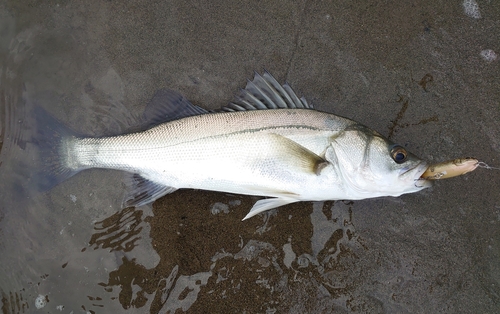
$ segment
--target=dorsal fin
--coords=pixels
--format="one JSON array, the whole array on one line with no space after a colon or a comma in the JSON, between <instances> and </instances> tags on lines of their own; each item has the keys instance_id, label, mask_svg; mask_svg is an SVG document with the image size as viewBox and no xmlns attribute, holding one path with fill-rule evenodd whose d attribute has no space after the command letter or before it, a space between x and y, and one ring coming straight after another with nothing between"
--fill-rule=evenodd
<instances>
[{"instance_id":1,"label":"dorsal fin","mask_svg":"<svg viewBox=\"0 0 500 314\"><path fill-rule=\"evenodd\" d=\"M191 116L199 115L208 113L208 111L191 103L184 96L177 92L166 89L162 89L157 91L148 105L144 113L142 129L146 129L159 124Z\"/></svg>"},{"instance_id":2,"label":"dorsal fin","mask_svg":"<svg viewBox=\"0 0 500 314\"><path fill-rule=\"evenodd\" d=\"M256 72L253 81L248 81L245 88L241 90L239 94L235 96L235 100L228 105L219 109L210 112L224 112L254 110L276 109L285 108L293 109L298 108L313 109L313 106L308 104L305 98L299 98L287 82L281 86L269 72L265 71L263 76ZM209 113L208 111L191 103L182 95L174 91L163 89L157 91L145 110L143 120L134 130L143 130L165 122L171 121L191 116Z\"/></svg>"},{"instance_id":3,"label":"dorsal fin","mask_svg":"<svg viewBox=\"0 0 500 314\"><path fill-rule=\"evenodd\" d=\"M280 85L274 77L268 72L266 70L262 76L256 72L253 81L248 81L244 90L243 88L237 96L236 94L234 101L219 110L220 111L237 111L256 110L271 109L290 108L288 109L301 108L311 109L314 107L308 104L305 98L299 98L287 83Z\"/></svg>"}]
</instances>

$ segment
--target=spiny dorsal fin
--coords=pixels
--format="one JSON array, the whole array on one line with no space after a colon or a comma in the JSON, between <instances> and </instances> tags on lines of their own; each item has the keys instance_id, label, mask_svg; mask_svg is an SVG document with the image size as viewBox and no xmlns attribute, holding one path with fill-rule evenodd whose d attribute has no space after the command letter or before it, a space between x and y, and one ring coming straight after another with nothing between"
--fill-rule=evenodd
<instances>
[{"instance_id":1,"label":"spiny dorsal fin","mask_svg":"<svg viewBox=\"0 0 500 314\"><path fill-rule=\"evenodd\" d=\"M312 109L314 107L308 104L304 97L299 98L287 83L280 85L274 77L268 72L266 70L262 76L256 72L253 80L247 82L245 89L242 89L239 94L235 96L235 100L228 105L220 109L220 111L238 111L255 110L274 109L287 108L291 109L300 108Z\"/></svg>"}]
</instances>

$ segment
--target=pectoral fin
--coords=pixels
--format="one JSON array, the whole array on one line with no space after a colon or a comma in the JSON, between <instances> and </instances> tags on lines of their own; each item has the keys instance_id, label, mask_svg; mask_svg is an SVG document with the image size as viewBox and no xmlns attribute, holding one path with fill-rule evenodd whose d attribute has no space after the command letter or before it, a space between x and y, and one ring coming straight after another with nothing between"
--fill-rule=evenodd
<instances>
[{"instance_id":1,"label":"pectoral fin","mask_svg":"<svg viewBox=\"0 0 500 314\"><path fill-rule=\"evenodd\" d=\"M280 172L284 174L291 173L298 175L295 179L299 180L311 175L320 175L322 170L328 166L329 162L319 156L305 147L279 134L265 134L260 137L261 142L265 138L268 142L267 144L274 149L272 158L275 172L273 172L273 175ZM288 204L300 201L300 196L293 192L287 190L286 184L277 188L267 188L259 187L255 194L271 195L279 197L263 199L256 202L250 211L243 220L247 219L264 211ZM259 162L265 161L267 157L263 157ZM247 188L251 190L252 186Z\"/></svg>"},{"instance_id":2,"label":"pectoral fin","mask_svg":"<svg viewBox=\"0 0 500 314\"><path fill-rule=\"evenodd\" d=\"M267 199L263 199L256 202L250 211L242 220L245 220L254 216L260 213L274 208L292 203L300 201L298 199L284 198L269 198Z\"/></svg>"},{"instance_id":3,"label":"pectoral fin","mask_svg":"<svg viewBox=\"0 0 500 314\"><path fill-rule=\"evenodd\" d=\"M279 156L279 161L282 166L294 171L320 175L322 169L324 169L329 163L324 159L308 149L292 140L278 134L267 134L269 141L272 141L272 145L277 148L275 151Z\"/></svg>"}]
</instances>

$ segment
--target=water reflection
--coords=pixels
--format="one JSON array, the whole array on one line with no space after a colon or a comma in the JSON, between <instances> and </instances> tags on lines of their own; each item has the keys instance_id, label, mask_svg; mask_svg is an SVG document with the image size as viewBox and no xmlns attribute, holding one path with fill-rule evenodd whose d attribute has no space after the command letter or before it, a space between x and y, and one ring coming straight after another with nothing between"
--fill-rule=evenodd
<instances>
[{"instance_id":1,"label":"water reflection","mask_svg":"<svg viewBox=\"0 0 500 314\"><path fill-rule=\"evenodd\" d=\"M151 226L151 241L161 260L156 266L148 269L134 258L122 257L122 263L117 269L109 273L108 281L99 284L109 292L119 291L118 300L124 309L148 307L150 313L173 313L177 310L198 312L209 309L215 312L251 312L312 311L329 309L335 307L349 309L344 299L357 284L346 277L346 271L356 267L356 261L365 249L352 224L351 203L336 202L294 204L276 214L276 210L243 222L239 220L256 199L252 197L238 197L200 191L178 191L161 199L154 204L153 215L145 219ZM124 251L134 246L141 214L139 210L126 209L96 224L90 243L95 248L107 248Z\"/></svg>"},{"instance_id":2,"label":"water reflection","mask_svg":"<svg viewBox=\"0 0 500 314\"><path fill-rule=\"evenodd\" d=\"M22 293L13 292L9 292L8 294L1 290L2 299L1 297L2 305L2 313L25 313L29 308L28 302L24 298Z\"/></svg>"}]
</instances>

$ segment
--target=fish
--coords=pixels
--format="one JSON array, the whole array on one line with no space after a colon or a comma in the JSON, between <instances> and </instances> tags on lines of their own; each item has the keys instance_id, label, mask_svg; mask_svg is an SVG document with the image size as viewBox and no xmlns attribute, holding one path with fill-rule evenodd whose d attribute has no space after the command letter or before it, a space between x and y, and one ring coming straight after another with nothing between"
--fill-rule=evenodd
<instances>
[{"instance_id":1,"label":"fish","mask_svg":"<svg viewBox=\"0 0 500 314\"><path fill-rule=\"evenodd\" d=\"M217 110L210 111L192 104L183 95L171 90L159 90L145 111L144 116L133 131L111 136L91 137L75 133L40 107L35 108L37 127L36 137L33 141L38 147L44 168L36 175L40 190L47 190L85 169L100 168L121 170L127 173L125 184L127 188L122 207L145 205L179 189L196 189L265 197L255 203L243 220L268 210L300 201L357 200L386 196L398 197L403 194L416 192L431 186L431 181L421 177L430 165L406 149L356 121L330 113L317 110L303 97L299 98L288 83L281 84L266 70L262 75L257 73L229 104Z\"/></svg>"}]
</instances>

